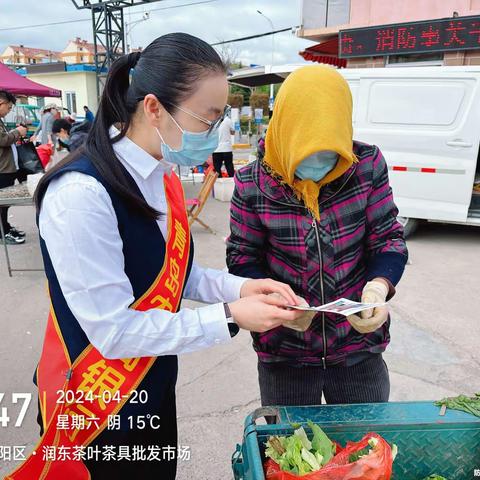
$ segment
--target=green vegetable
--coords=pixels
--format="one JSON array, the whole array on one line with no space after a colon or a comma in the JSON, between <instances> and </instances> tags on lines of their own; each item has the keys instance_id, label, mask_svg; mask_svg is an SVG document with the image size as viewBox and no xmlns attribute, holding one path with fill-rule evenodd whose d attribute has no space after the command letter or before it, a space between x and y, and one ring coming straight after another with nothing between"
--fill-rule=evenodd
<instances>
[{"instance_id":1,"label":"green vegetable","mask_svg":"<svg viewBox=\"0 0 480 480\"><path fill-rule=\"evenodd\" d=\"M309 439L303 427L295 429L294 434L288 437L273 436L267 441L265 455L278 463L282 471L293 473L297 475L303 475L318 470L323 466L329 462L334 455L336 447L325 434L318 425L308 422L313 434L312 440Z\"/></svg>"},{"instance_id":2,"label":"green vegetable","mask_svg":"<svg viewBox=\"0 0 480 480\"><path fill-rule=\"evenodd\" d=\"M422 480L449 480L444 477L436 474L432 474L427 477Z\"/></svg>"},{"instance_id":3,"label":"green vegetable","mask_svg":"<svg viewBox=\"0 0 480 480\"><path fill-rule=\"evenodd\" d=\"M301 439L299 435L295 434L289 437L270 437L266 445L266 456L273 459L277 463L279 464L282 470L299 475L308 473L312 470L309 464L305 462L302 457L302 450L304 447Z\"/></svg>"},{"instance_id":4,"label":"green vegetable","mask_svg":"<svg viewBox=\"0 0 480 480\"><path fill-rule=\"evenodd\" d=\"M303 448L301 454L304 461L308 463L312 470L312 471L316 471L320 469L321 467L321 460L319 463L316 456L305 448ZM323 461L323 456L322 459Z\"/></svg>"},{"instance_id":5,"label":"green vegetable","mask_svg":"<svg viewBox=\"0 0 480 480\"><path fill-rule=\"evenodd\" d=\"M310 472L311 470L310 466L303 461L301 452L304 447L302 441L297 434L286 438L286 446L285 460L287 460L292 469L289 471L302 475Z\"/></svg>"},{"instance_id":6,"label":"green vegetable","mask_svg":"<svg viewBox=\"0 0 480 480\"><path fill-rule=\"evenodd\" d=\"M466 412L478 417L480 417L480 393L476 393L474 397L468 397L464 395L460 395L456 397L445 398L439 401L435 402L435 405L440 406L444 405L448 408L452 409Z\"/></svg>"},{"instance_id":7,"label":"green vegetable","mask_svg":"<svg viewBox=\"0 0 480 480\"><path fill-rule=\"evenodd\" d=\"M319 453L322 457L322 465L327 464L335 454L336 448L335 444L332 442L319 426L310 421L309 420L308 425L311 429L313 433L312 447L314 451Z\"/></svg>"},{"instance_id":8,"label":"green vegetable","mask_svg":"<svg viewBox=\"0 0 480 480\"><path fill-rule=\"evenodd\" d=\"M266 443L267 448L266 451L267 456L273 459L279 459L286 451L283 445L285 437L272 436Z\"/></svg>"},{"instance_id":9,"label":"green vegetable","mask_svg":"<svg viewBox=\"0 0 480 480\"><path fill-rule=\"evenodd\" d=\"M295 423L295 429L293 435L287 437L283 436L271 436L266 443L265 455L277 463L282 471L288 472L297 475L303 475L320 470L324 466L329 463L334 456L336 451L336 446L322 430L319 426L308 420L308 425L312 431L313 435L311 441L308 437L303 427ZM354 453L349 456L349 462L352 463L362 457L370 454L378 446L379 440L375 437L370 437L366 447ZM398 451L397 446L392 444L392 456L394 460ZM433 476L423 480L447 480L442 477Z\"/></svg>"},{"instance_id":10,"label":"green vegetable","mask_svg":"<svg viewBox=\"0 0 480 480\"><path fill-rule=\"evenodd\" d=\"M300 439L302 443L304 448L309 451L312 449L312 444L308 438L305 431L302 426L299 429L295 430L294 435L295 435Z\"/></svg>"},{"instance_id":11,"label":"green vegetable","mask_svg":"<svg viewBox=\"0 0 480 480\"><path fill-rule=\"evenodd\" d=\"M391 448L392 454L392 461L395 461L395 459L398 454L398 448L396 444L392 444Z\"/></svg>"},{"instance_id":12,"label":"green vegetable","mask_svg":"<svg viewBox=\"0 0 480 480\"><path fill-rule=\"evenodd\" d=\"M362 457L368 455L371 451L369 447L366 447L362 449L349 455L349 463L352 463L357 461Z\"/></svg>"},{"instance_id":13,"label":"green vegetable","mask_svg":"<svg viewBox=\"0 0 480 480\"><path fill-rule=\"evenodd\" d=\"M368 441L369 446L373 449L378 445L378 439L374 437L370 437Z\"/></svg>"},{"instance_id":14,"label":"green vegetable","mask_svg":"<svg viewBox=\"0 0 480 480\"><path fill-rule=\"evenodd\" d=\"M368 446L360 450L349 455L349 464L357 461L361 458L370 454L375 448L378 444L379 440L375 437L371 437L368 441ZM398 448L396 444L392 444L391 447L392 457L392 461L394 461L398 453Z\"/></svg>"},{"instance_id":15,"label":"green vegetable","mask_svg":"<svg viewBox=\"0 0 480 480\"><path fill-rule=\"evenodd\" d=\"M375 448L378 444L378 439L374 437L372 437L368 439L368 446L360 450L349 455L349 463L352 463L357 461L361 458L370 454Z\"/></svg>"},{"instance_id":16,"label":"green vegetable","mask_svg":"<svg viewBox=\"0 0 480 480\"><path fill-rule=\"evenodd\" d=\"M324 458L319 452L315 452L315 456L319 464L322 465L325 463Z\"/></svg>"}]
</instances>

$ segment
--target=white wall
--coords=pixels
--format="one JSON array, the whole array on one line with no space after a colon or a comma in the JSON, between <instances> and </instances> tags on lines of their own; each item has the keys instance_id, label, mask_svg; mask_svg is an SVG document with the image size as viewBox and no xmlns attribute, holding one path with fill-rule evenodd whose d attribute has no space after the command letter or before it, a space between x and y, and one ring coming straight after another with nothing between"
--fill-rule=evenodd
<instances>
[{"instance_id":1,"label":"white wall","mask_svg":"<svg viewBox=\"0 0 480 480\"><path fill-rule=\"evenodd\" d=\"M94 72L78 71L80 72L60 72L48 73L28 74L27 78L42 84L62 91L62 97L63 107L67 107L66 92L75 92L76 98L77 112L73 112L82 116L84 115L83 106L88 105L91 110L95 113L97 109L98 105L96 93L96 81ZM61 104L60 98L46 98L45 100L45 104L52 103Z\"/></svg>"}]
</instances>

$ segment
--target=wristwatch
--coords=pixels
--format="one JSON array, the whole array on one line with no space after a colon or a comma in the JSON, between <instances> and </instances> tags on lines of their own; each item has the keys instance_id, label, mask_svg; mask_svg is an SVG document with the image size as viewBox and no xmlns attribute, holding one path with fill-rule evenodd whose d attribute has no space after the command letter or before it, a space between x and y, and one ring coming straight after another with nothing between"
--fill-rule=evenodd
<instances>
[{"instance_id":1,"label":"wristwatch","mask_svg":"<svg viewBox=\"0 0 480 480\"><path fill-rule=\"evenodd\" d=\"M230 334L232 338L238 334L240 329L238 325L235 322L231 313L228 303L223 303L225 312L225 315L228 323L227 324Z\"/></svg>"}]
</instances>

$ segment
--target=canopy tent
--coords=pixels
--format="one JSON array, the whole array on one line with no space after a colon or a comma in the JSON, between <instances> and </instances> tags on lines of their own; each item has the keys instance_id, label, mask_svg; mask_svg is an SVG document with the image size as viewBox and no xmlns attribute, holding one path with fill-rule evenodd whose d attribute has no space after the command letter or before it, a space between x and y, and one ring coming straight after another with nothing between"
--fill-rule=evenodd
<instances>
[{"instance_id":1,"label":"canopy tent","mask_svg":"<svg viewBox=\"0 0 480 480\"><path fill-rule=\"evenodd\" d=\"M239 69L229 72L227 78L230 83L249 88L270 84L277 84L281 83L287 78L289 74L297 69L308 65L308 63L302 63L300 64L290 64L274 66L258 66ZM316 58L323 58L324 62L318 59L314 60L341 68L346 66L346 60L335 57L331 57L326 56ZM308 49L300 53L305 59L309 59L303 55ZM312 48L318 47L314 45Z\"/></svg>"},{"instance_id":2,"label":"canopy tent","mask_svg":"<svg viewBox=\"0 0 480 480\"><path fill-rule=\"evenodd\" d=\"M290 65L274 66L262 66L243 68L230 72L227 78L229 82L241 86L250 88L265 85L282 83L291 72L306 64L288 64Z\"/></svg>"},{"instance_id":3,"label":"canopy tent","mask_svg":"<svg viewBox=\"0 0 480 480\"><path fill-rule=\"evenodd\" d=\"M15 95L35 96L42 97L61 97L61 91L56 89L45 86L30 80L20 75L13 71L7 66L0 62L0 89L6 90Z\"/></svg>"}]
</instances>

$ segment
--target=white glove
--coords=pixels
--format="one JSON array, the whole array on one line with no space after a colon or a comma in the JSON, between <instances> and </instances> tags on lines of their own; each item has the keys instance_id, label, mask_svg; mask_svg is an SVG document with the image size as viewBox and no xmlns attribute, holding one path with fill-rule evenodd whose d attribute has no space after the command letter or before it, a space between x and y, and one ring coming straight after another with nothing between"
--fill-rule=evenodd
<instances>
[{"instance_id":1,"label":"white glove","mask_svg":"<svg viewBox=\"0 0 480 480\"><path fill-rule=\"evenodd\" d=\"M282 326L301 332L305 332L309 328L311 324L313 319L317 313L310 311L304 311L302 315L294 321L286 322ZM297 298L300 299L300 306L309 306L305 299L297 295ZM277 293L273 293L269 295L281 295Z\"/></svg>"},{"instance_id":2,"label":"white glove","mask_svg":"<svg viewBox=\"0 0 480 480\"><path fill-rule=\"evenodd\" d=\"M348 316L347 319L354 329L358 332L364 334L374 332L386 322L388 318L388 308L385 306L381 307L378 307L360 312L360 317L357 315ZM389 289L383 282L376 280L372 280L366 284L363 290L361 299L362 303L384 303L388 295Z\"/></svg>"}]
</instances>

